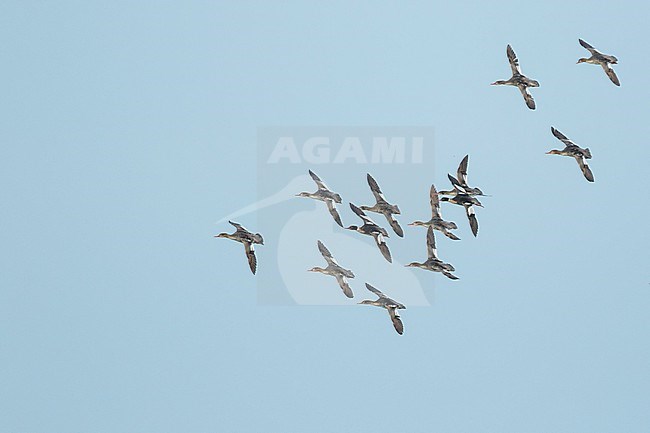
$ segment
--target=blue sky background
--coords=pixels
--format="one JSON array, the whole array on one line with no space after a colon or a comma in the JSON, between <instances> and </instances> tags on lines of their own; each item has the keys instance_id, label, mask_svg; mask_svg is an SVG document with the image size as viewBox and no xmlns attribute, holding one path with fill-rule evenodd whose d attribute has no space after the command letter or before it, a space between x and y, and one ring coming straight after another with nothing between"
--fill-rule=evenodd
<instances>
[{"instance_id":1,"label":"blue sky background","mask_svg":"<svg viewBox=\"0 0 650 433\"><path fill-rule=\"evenodd\" d=\"M647 196L650 125L648 121L648 5L643 2L529 2L473 3L330 2L326 4L234 2L3 2L0 6L1 111L0 122L0 242L0 432L335 432L648 432L650 347ZM257 306L256 278L249 273L239 246L211 236L229 228L213 222L257 199L256 134L260 125L426 125L436 129L435 165L415 196L398 197L413 218L422 218L429 183L442 184L464 154L470 153L470 178L493 196L479 214L481 229L478 239L469 238L462 209L444 209L461 227L463 240L445 253L462 278L452 285L436 277L434 306L404 310L405 336L395 335L385 313L368 307ZM542 83L533 93L539 109L528 111L516 88L490 87L488 83L511 76L504 50L511 43L526 74ZM543 153L560 145L550 134L551 124L593 153L594 185L584 181L574 161ZM619 60L620 89L612 85L599 67L574 63L587 52L576 43L579 36ZM260 262L273 251L270 245L259 248ZM254 230L254 214L240 221Z\"/></svg>"}]
</instances>

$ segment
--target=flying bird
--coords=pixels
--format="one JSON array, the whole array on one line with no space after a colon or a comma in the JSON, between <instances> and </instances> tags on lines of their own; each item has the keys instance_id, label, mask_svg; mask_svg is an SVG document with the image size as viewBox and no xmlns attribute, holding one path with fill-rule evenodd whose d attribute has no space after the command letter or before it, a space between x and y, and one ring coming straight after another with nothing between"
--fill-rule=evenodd
<instances>
[{"instance_id":1,"label":"flying bird","mask_svg":"<svg viewBox=\"0 0 650 433\"><path fill-rule=\"evenodd\" d=\"M616 86L620 86L619 80L615 72L610 65L618 62L617 58L611 55L606 55L599 52L592 46L580 38L579 41L580 45L586 49L591 53L591 57L587 58L580 58L577 62L577 64L582 63L587 63L600 65L609 78Z\"/></svg>"},{"instance_id":2,"label":"flying bird","mask_svg":"<svg viewBox=\"0 0 650 433\"><path fill-rule=\"evenodd\" d=\"M388 297L382 292L366 282L366 288L370 291L378 296L378 300L365 300L359 303L360 304L371 305L387 309L394 327L398 334L402 335L404 331L403 324L397 310L400 309L407 309L404 305Z\"/></svg>"},{"instance_id":3,"label":"flying bird","mask_svg":"<svg viewBox=\"0 0 650 433\"><path fill-rule=\"evenodd\" d=\"M452 182L453 185L460 185L465 191L468 195L475 196L486 196L481 190L482 189L469 187L467 183L467 175L468 163L469 155L466 155L460 163L457 170L456 182ZM440 191L440 195L454 195L458 192L456 189L449 191Z\"/></svg>"},{"instance_id":4,"label":"flying bird","mask_svg":"<svg viewBox=\"0 0 650 433\"><path fill-rule=\"evenodd\" d=\"M455 234L450 231L458 228L454 222L442 220L441 214L439 196L435 187L432 183L430 190L430 203L432 212L432 216L430 220L425 222L421 221L415 221L408 226L416 226L433 227L433 229L441 231L444 235L453 240L461 240Z\"/></svg>"},{"instance_id":5,"label":"flying bird","mask_svg":"<svg viewBox=\"0 0 650 433\"><path fill-rule=\"evenodd\" d=\"M507 45L507 55L511 68L513 76L507 80L500 80L496 81L491 85L508 85L517 87L520 91L529 109L534 110L536 107L534 99L528 89L530 87L539 87L539 82L522 75L517 57L510 45Z\"/></svg>"},{"instance_id":6,"label":"flying bird","mask_svg":"<svg viewBox=\"0 0 650 433\"><path fill-rule=\"evenodd\" d=\"M336 193L331 191L319 177L313 172L309 170L310 175L318 187L317 191L313 193L305 192L301 192L296 196L309 198L322 201L326 203L329 212L335 221L339 226L343 227L340 216L334 204L338 204L342 203L341 196Z\"/></svg>"},{"instance_id":7,"label":"flying bird","mask_svg":"<svg viewBox=\"0 0 650 433\"><path fill-rule=\"evenodd\" d=\"M404 233L402 228L399 224L397 220L394 219L392 215L401 213L398 206L390 204L385 198L379 186L373 177L369 174L367 174L367 180L371 190L376 200L376 204L370 207L368 206L359 206L363 210L383 214L389 223L393 230L398 236L403 237Z\"/></svg>"},{"instance_id":8,"label":"flying bird","mask_svg":"<svg viewBox=\"0 0 650 433\"><path fill-rule=\"evenodd\" d=\"M415 262L410 263L404 266L411 267L417 267L422 269L441 273L452 280L456 280L459 278L452 273L455 269L452 265L442 261L438 258L434 232L432 226L429 226L427 233L427 251L428 257L426 261L421 263Z\"/></svg>"},{"instance_id":9,"label":"flying bird","mask_svg":"<svg viewBox=\"0 0 650 433\"><path fill-rule=\"evenodd\" d=\"M346 278L354 278L355 276L353 272L340 266L336 261L330 252L322 242L319 239L317 242L318 248L328 265L326 268L314 267L308 270L311 272L317 272L335 277L344 294L349 298L353 298L353 293L348 283Z\"/></svg>"},{"instance_id":10,"label":"flying bird","mask_svg":"<svg viewBox=\"0 0 650 433\"><path fill-rule=\"evenodd\" d=\"M359 208L350 202L350 207L354 213L358 215L362 219L363 223L361 226L351 225L347 229L356 231L362 234L373 237L379 249L384 257L388 262L392 263L391 254L384 238L389 237L387 231L383 228L379 226L373 221Z\"/></svg>"},{"instance_id":11,"label":"flying bird","mask_svg":"<svg viewBox=\"0 0 650 433\"><path fill-rule=\"evenodd\" d=\"M469 195L454 177L448 174L448 177L456 191L456 195L449 197L442 197L440 201L447 201L450 203L462 206L465 208L468 219L473 234L476 238L478 231L478 222L475 213L474 206L484 207L476 197Z\"/></svg>"},{"instance_id":12,"label":"flying bird","mask_svg":"<svg viewBox=\"0 0 650 433\"><path fill-rule=\"evenodd\" d=\"M550 154L568 156L575 158L585 178L590 182L594 182L594 176L585 159L591 159L592 157L589 148L581 148L570 140L560 132L553 127L550 128L553 135L566 145L563 150L552 150L545 153Z\"/></svg>"},{"instance_id":13,"label":"flying bird","mask_svg":"<svg viewBox=\"0 0 650 433\"><path fill-rule=\"evenodd\" d=\"M241 225L235 222L229 221L229 223L235 227L236 231L232 234L226 233L221 233L213 237L225 238L242 243L245 248L245 252L248 260L249 266L253 274L256 274L257 265L257 261L254 250L254 244L264 245L262 236L258 233L254 234L246 229Z\"/></svg>"}]
</instances>

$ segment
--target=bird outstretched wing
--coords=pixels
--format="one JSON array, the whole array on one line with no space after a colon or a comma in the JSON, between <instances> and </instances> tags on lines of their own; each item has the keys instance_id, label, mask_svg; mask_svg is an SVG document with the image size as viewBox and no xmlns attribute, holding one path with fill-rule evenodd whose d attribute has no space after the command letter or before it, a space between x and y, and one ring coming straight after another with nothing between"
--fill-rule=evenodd
<instances>
[{"instance_id":1,"label":"bird outstretched wing","mask_svg":"<svg viewBox=\"0 0 650 433\"><path fill-rule=\"evenodd\" d=\"M367 181L372 192L377 202L386 201L382 191L381 190L375 179L369 174L367 174Z\"/></svg>"},{"instance_id":2,"label":"bird outstretched wing","mask_svg":"<svg viewBox=\"0 0 650 433\"><path fill-rule=\"evenodd\" d=\"M575 144L563 134L559 131L553 127L551 127L551 131L554 136L567 146L574 146Z\"/></svg>"},{"instance_id":3,"label":"bird outstretched wing","mask_svg":"<svg viewBox=\"0 0 650 433\"><path fill-rule=\"evenodd\" d=\"M339 226L343 227L343 226L340 215L337 210L336 208L333 200L325 200L329 212L335 221Z\"/></svg>"},{"instance_id":4,"label":"bird outstretched wing","mask_svg":"<svg viewBox=\"0 0 650 433\"><path fill-rule=\"evenodd\" d=\"M392 307L387 307L387 309L394 327L397 333L401 335L403 334L404 330L403 322L401 320L396 308L391 306Z\"/></svg>"},{"instance_id":5,"label":"bird outstretched wing","mask_svg":"<svg viewBox=\"0 0 650 433\"><path fill-rule=\"evenodd\" d=\"M616 86L620 86L620 83L618 78L615 72L608 63L601 63L601 65L606 74L609 78Z\"/></svg>"},{"instance_id":6,"label":"bird outstretched wing","mask_svg":"<svg viewBox=\"0 0 650 433\"><path fill-rule=\"evenodd\" d=\"M253 274L257 273L256 272L257 266L257 261L255 253L253 244L252 244L248 242L243 242L245 249L246 255L248 260L249 266Z\"/></svg>"},{"instance_id":7,"label":"bird outstretched wing","mask_svg":"<svg viewBox=\"0 0 650 433\"><path fill-rule=\"evenodd\" d=\"M513 75L521 74L521 72L517 57L514 51L510 45L507 45L507 55L511 68Z\"/></svg>"},{"instance_id":8,"label":"bird outstretched wing","mask_svg":"<svg viewBox=\"0 0 650 433\"><path fill-rule=\"evenodd\" d=\"M469 155L466 155L461 162L457 170L457 180L463 185L467 185L467 175L468 161Z\"/></svg>"},{"instance_id":9,"label":"bird outstretched wing","mask_svg":"<svg viewBox=\"0 0 650 433\"><path fill-rule=\"evenodd\" d=\"M427 250L428 258L438 259L437 252L435 237L433 229L432 225L431 227L430 225L427 231Z\"/></svg>"}]
</instances>

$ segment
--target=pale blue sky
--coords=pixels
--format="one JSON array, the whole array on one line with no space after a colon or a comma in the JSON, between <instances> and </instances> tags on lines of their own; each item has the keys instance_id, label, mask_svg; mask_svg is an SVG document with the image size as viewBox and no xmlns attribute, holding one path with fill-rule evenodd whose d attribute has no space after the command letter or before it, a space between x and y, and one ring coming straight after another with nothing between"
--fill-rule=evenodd
<instances>
[{"instance_id":1,"label":"pale blue sky","mask_svg":"<svg viewBox=\"0 0 650 433\"><path fill-rule=\"evenodd\" d=\"M2 181L0 223L0 431L9 433L136 432L354 432L645 433L650 427L650 347L647 199L649 149L647 25L650 10L646 2L502 2L498 4L433 2L284 2L279 6L258 2L4 2L0 6L0 177ZM480 237L470 237L462 209L445 208L446 215L459 223L462 242L440 242L440 252L457 267L460 279L452 284L438 275L419 275L425 281L436 281L434 305L404 310L405 335L395 334L385 313L368 307L258 306L256 278L248 272L240 246L211 236L230 227L215 221L257 199L257 128L268 125L421 125L436 128L435 164L414 195L397 196L408 220L426 216L429 183L443 184L465 153L470 153L470 177L491 195L479 213ZM539 109L528 111L516 88L490 87L489 82L511 76L504 50L511 43L526 74L542 83L533 93ZM594 185L584 181L574 161L543 153L560 145L550 134L551 124L593 153ZM587 53L577 43L579 36L619 60L620 89L610 83L600 67L574 63ZM409 229L401 246L418 245L410 259L423 259L422 231ZM271 267L273 244L258 248L261 265ZM357 186L340 186L341 193L364 189L365 166ZM413 185L384 182L384 190L405 189ZM253 214L239 221L253 230L258 224ZM309 210L307 203L295 201L290 206ZM362 280L354 285L363 300Z\"/></svg>"}]
</instances>

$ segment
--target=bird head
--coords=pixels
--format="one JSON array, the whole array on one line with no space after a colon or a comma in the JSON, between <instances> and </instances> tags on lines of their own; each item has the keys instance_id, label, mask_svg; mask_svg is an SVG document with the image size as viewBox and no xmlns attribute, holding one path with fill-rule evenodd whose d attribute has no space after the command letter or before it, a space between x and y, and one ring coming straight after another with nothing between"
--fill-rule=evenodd
<instances>
[{"instance_id":1,"label":"bird head","mask_svg":"<svg viewBox=\"0 0 650 433\"><path fill-rule=\"evenodd\" d=\"M323 269L319 267L314 267L310 269L308 269L308 272L319 272L323 271Z\"/></svg>"},{"instance_id":2,"label":"bird head","mask_svg":"<svg viewBox=\"0 0 650 433\"><path fill-rule=\"evenodd\" d=\"M342 203L342 199L340 195L337 193L336 192L333 196L333 199L335 203L340 204Z\"/></svg>"},{"instance_id":3,"label":"bird head","mask_svg":"<svg viewBox=\"0 0 650 433\"><path fill-rule=\"evenodd\" d=\"M550 154L555 155L560 154L560 151L558 150L551 150L547 152L546 153L546 154Z\"/></svg>"},{"instance_id":4,"label":"bird head","mask_svg":"<svg viewBox=\"0 0 650 433\"><path fill-rule=\"evenodd\" d=\"M539 82L535 80L531 80L529 84L529 87L538 87L540 86Z\"/></svg>"},{"instance_id":5,"label":"bird head","mask_svg":"<svg viewBox=\"0 0 650 433\"><path fill-rule=\"evenodd\" d=\"M587 61L589 59L585 58L579 58L577 62L577 64L579 64Z\"/></svg>"},{"instance_id":6,"label":"bird head","mask_svg":"<svg viewBox=\"0 0 650 433\"><path fill-rule=\"evenodd\" d=\"M350 225L352 226L346 227L347 228L345 229L352 230L356 231L358 228L358 226L354 225Z\"/></svg>"},{"instance_id":7,"label":"bird head","mask_svg":"<svg viewBox=\"0 0 650 433\"><path fill-rule=\"evenodd\" d=\"M503 80L500 80L496 81L490 84L493 85L501 85L505 84L505 81Z\"/></svg>"},{"instance_id":8,"label":"bird head","mask_svg":"<svg viewBox=\"0 0 650 433\"><path fill-rule=\"evenodd\" d=\"M257 233L253 235L253 239L254 243L257 243L261 245L264 245L264 241L262 235L258 233Z\"/></svg>"},{"instance_id":9,"label":"bird head","mask_svg":"<svg viewBox=\"0 0 650 433\"><path fill-rule=\"evenodd\" d=\"M213 236L217 238L227 237L228 233L218 233L220 234Z\"/></svg>"},{"instance_id":10,"label":"bird head","mask_svg":"<svg viewBox=\"0 0 650 433\"><path fill-rule=\"evenodd\" d=\"M370 305L374 302L370 300L364 300L358 303L359 304Z\"/></svg>"}]
</instances>

